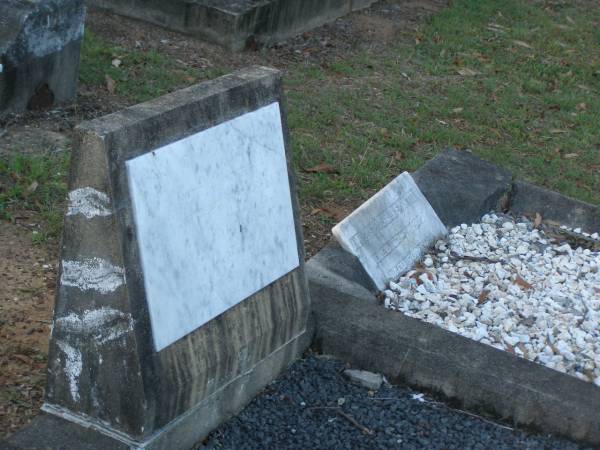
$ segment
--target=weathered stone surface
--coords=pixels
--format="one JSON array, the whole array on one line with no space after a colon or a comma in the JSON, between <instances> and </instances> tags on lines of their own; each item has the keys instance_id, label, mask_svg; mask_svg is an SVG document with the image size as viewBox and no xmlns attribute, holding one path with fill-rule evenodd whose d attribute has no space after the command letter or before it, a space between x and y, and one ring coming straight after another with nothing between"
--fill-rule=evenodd
<instances>
[{"instance_id":1,"label":"weathered stone surface","mask_svg":"<svg viewBox=\"0 0 600 450\"><path fill-rule=\"evenodd\" d=\"M363 370L353 369L347 369L342 373L352 382L358 384L368 389L373 390L378 390L383 382L383 375Z\"/></svg>"},{"instance_id":2,"label":"weathered stone surface","mask_svg":"<svg viewBox=\"0 0 600 450\"><path fill-rule=\"evenodd\" d=\"M344 249L356 256L379 290L385 289L387 283L410 269L419 260L430 245L447 233L446 229L409 174L404 172L363 204L349 216L333 228L332 233Z\"/></svg>"},{"instance_id":3,"label":"weathered stone surface","mask_svg":"<svg viewBox=\"0 0 600 450\"><path fill-rule=\"evenodd\" d=\"M413 178L441 220L448 228L464 223L468 224L478 222L482 215L496 208L502 196L510 191L512 175L509 171L482 160L468 152L446 149L428 162L413 174Z\"/></svg>"},{"instance_id":4,"label":"weathered stone surface","mask_svg":"<svg viewBox=\"0 0 600 450\"><path fill-rule=\"evenodd\" d=\"M537 213L541 214L544 219L551 220L570 227L579 228L588 233L600 232L600 206L594 205L580 201L532 184L524 181L516 181L513 186L510 207L510 211L516 214L522 214L534 216Z\"/></svg>"},{"instance_id":5,"label":"weathered stone surface","mask_svg":"<svg viewBox=\"0 0 600 450\"><path fill-rule=\"evenodd\" d=\"M3 0L0 4L0 115L29 109L47 108L53 105L70 102L75 99L79 65L81 40L83 36L85 9L82 0Z\"/></svg>"},{"instance_id":6,"label":"weathered stone surface","mask_svg":"<svg viewBox=\"0 0 600 450\"><path fill-rule=\"evenodd\" d=\"M295 236L295 249L299 265L208 322L158 351L155 346L144 277L145 270L133 202L136 198L130 189L127 162L185 138L274 103L282 107L280 75L272 69L253 67L215 80L191 87L79 126L73 152L68 211L65 219L59 284L49 359L50 363L45 411L72 420L79 420L132 446L156 449L189 448L223 420L235 413L302 352L307 343L307 318L310 306L304 270L301 226L299 225L284 110L281 115L287 173ZM271 150L250 145L239 149L239 158L248 158L248 152ZM189 220L199 223L196 232L201 233L202 213L191 210ZM170 224L163 232L185 234L180 227ZM226 198L215 199L214 207L228 207ZM210 302L206 292L197 292L198 301ZM175 265L167 265L163 270L176 270Z\"/></svg>"},{"instance_id":7,"label":"weathered stone surface","mask_svg":"<svg viewBox=\"0 0 600 450\"><path fill-rule=\"evenodd\" d=\"M352 11L367 7L378 0L196 0L192 1L178 0L168 2L161 0L93 0L91 3L119 14L151 22L172 29L201 37L234 50L241 50L251 43L271 44L331 21Z\"/></svg>"}]
</instances>

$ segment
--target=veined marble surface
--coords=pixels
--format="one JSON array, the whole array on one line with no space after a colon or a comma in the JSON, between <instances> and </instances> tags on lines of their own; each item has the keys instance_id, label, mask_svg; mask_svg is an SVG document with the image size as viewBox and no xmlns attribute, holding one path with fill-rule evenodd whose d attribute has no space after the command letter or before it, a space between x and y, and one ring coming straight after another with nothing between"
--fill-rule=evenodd
<instances>
[{"instance_id":1,"label":"veined marble surface","mask_svg":"<svg viewBox=\"0 0 600 450\"><path fill-rule=\"evenodd\" d=\"M128 161L126 165L155 349L159 351L199 327L299 266L299 261L279 104L276 102Z\"/></svg>"},{"instance_id":2,"label":"veined marble surface","mask_svg":"<svg viewBox=\"0 0 600 450\"><path fill-rule=\"evenodd\" d=\"M413 267L436 240L444 236L447 232L446 228L409 174L404 172L363 204L349 216L333 228L332 232L337 241L348 251L358 258L378 289L382 290L386 288L389 281L395 279Z\"/></svg>"}]
</instances>

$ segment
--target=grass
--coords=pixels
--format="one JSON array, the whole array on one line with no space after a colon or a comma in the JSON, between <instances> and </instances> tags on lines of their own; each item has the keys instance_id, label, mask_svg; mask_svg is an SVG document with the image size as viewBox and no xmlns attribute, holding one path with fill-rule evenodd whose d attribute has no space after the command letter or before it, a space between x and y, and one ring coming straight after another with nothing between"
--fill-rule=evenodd
<instances>
[{"instance_id":1,"label":"grass","mask_svg":"<svg viewBox=\"0 0 600 450\"><path fill-rule=\"evenodd\" d=\"M67 189L66 176L69 164L69 155L66 151L58 154L38 155L29 155L15 154L7 160L0 160L0 219L11 220L15 212L21 210L31 210L39 212L44 223L41 232L34 232L33 237L34 242L42 242L49 238L54 238L58 236L61 229L64 210L64 201Z\"/></svg>"},{"instance_id":2,"label":"grass","mask_svg":"<svg viewBox=\"0 0 600 450\"><path fill-rule=\"evenodd\" d=\"M295 166L299 177L299 195L304 204L340 204L356 206L403 170L414 170L447 146L470 150L485 159L506 167L519 177L585 201L600 204L600 6L588 0L453 0L452 5L415 30L406 31L376 55L359 51L325 64L303 63L287 67L285 85ZM226 72L221 69L201 73L154 51L127 50L113 45L88 32L83 41L80 82L92 86L107 86L107 76L114 81L114 93L133 102L142 102L206 78L211 78ZM60 227L60 204L64 197L67 156L17 157L0 165L0 176L8 187L0 192L0 216L9 217L14 207L37 208L48 221L46 235L56 235ZM320 165L329 171L305 171ZM35 181L39 187L29 189Z\"/></svg>"},{"instance_id":3,"label":"grass","mask_svg":"<svg viewBox=\"0 0 600 450\"><path fill-rule=\"evenodd\" d=\"M591 2L571 1L552 2L509 0L454 0L452 6L433 18L416 33L404 35L397 44L380 55L359 54L349 59L337 61L325 68L299 67L291 73L287 83L291 126L296 164L301 169L325 162L335 167L340 175L301 175L301 198L344 203L349 197L364 199L403 170L413 170L447 146L470 150L487 160L509 168L515 175L588 202L600 203L600 8Z\"/></svg>"},{"instance_id":4,"label":"grass","mask_svg":"<svg viewBox=\"0 0 600 450\"><path fill-rule=\"evenodd\" d=\"M207 76L153 50L141 51L132 51L110 44L88 31L85 35L82 47L80 74L80 82L88 85L107 86L107 80L114 82L114 93L136 102L142 102L165 94L178 88L192 84Z\"/></svg>"}]
</instances>

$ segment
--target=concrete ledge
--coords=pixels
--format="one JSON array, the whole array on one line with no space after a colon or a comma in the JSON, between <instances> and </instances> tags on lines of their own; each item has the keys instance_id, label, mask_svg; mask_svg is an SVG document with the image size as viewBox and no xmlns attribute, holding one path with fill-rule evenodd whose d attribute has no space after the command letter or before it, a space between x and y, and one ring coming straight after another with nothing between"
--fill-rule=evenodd
<instances>
[{"instance_id":1,"label":"concrete ledge","mask_svg":"<svg viewBox=\"0 0 600 450\"><path fill-rule=\"evenodd\" d=\"M522 181L516 181L513 186L510 209L513 213L519 214L532 215L539 213L545 218L574 228L579 227L584 231L595 232L600 232L600 207L571 198L550 190Z\"/></svg>"},{"instance_id":2,"label":"concrete ledge","mask_svg":"<svg viewBox=\"0 0 600 450\"><path fill-rule=\"evenodd\" d=\"M252 43L265 45L272 44L321 25L356 10L368 7L377 0L192 0L175 0L167 2L162 0L88 0L89 4L122 15L153 23L171 29L203 38L236 51L242 50Z\"/></svg>"}]
</instances>

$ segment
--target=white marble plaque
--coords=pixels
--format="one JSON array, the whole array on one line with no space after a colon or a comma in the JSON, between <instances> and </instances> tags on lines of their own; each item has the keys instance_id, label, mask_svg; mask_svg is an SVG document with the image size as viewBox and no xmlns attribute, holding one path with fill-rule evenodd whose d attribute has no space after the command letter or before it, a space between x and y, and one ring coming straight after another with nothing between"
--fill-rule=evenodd
<instances>
[{"instance_id":1,"label":"white marble plaque","mask_svg":"<svg viewBox=\"0 0 600 450\"><path fill-rule=\"evenodd\" d=\"M389 281L410 270L433 242L446 234L446 228L408 173L404 172L333 228L332 232L337 241L348 251L358 258L378 289L383 290Z\"/></svg>"},{"instance_id":2,"label":"white marble plaque","mask_svg":"<svg viewBox=\"0 0 600 450\"><path fill-rule=\"evenodd\" d=\"M299 266L299 260L279 104L272 104L128 161L126 165L153 337L156 350L160 350L186 335Z\"/></svg>"}]
</instances>

